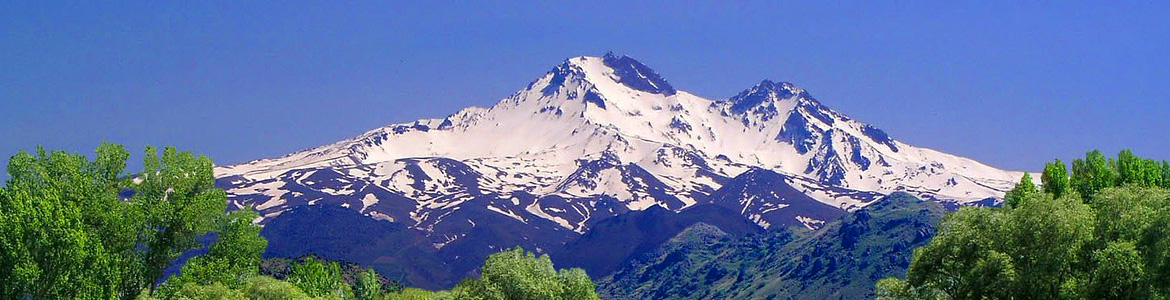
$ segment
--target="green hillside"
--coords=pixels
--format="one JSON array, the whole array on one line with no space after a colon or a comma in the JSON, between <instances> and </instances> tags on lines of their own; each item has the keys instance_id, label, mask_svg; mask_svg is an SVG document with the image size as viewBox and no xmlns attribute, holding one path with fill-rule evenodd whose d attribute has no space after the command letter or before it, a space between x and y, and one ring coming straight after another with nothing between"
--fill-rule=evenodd
<instances>
[{"instance_id":1,"label":"green hillside","mask_svg":"<svg viewBox=\"0 0 1170 300\"><path fill-rule=\"evenodd\" d=\"M904 276L913 249L927 243L944 214L943 208L935 203L923 201L904 193L897 193L881 199L864 209L851 213L815 232L793 229L775 230L764 234L733 238L710 225L698 224L689 228L655 250L616 271L599 282L598 290L606 299L850 299L873 298L873 284L880 279L892 276Z\"/></svg>"}]
</instances>

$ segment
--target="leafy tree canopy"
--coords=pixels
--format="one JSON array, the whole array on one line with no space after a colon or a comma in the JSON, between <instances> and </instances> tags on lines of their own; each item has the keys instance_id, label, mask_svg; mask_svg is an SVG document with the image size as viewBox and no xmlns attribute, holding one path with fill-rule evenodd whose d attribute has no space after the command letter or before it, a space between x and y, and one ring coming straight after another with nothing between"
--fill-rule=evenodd
<instances>
[{"instance_id":1,"label":"leafy tree canopy","mask_svg":"<svg viewBox=\"0 0 1170 300\"><path fill-rule=\"evenodd\" d=\"M1047 164L1043 174L1044 190L1037 191L1027 175L1006 195L1004 208L964 208L945 218L937 236L927 245L916 250L905 280L890 278L881 281L876 285L878 298L890 299L1164 299L1170 296L1170 238L1170 182L1163 180L1167 163L1142 159L1126 149L1115 159L1107 159L1098 151L1089 152L1084 159L1074 160L1071 175L1067 175L1061 161Z\"/></svg>"},{"instance_id":2,"label":"leafy tree canopy","mask_svg":"<svg viewBox=\"0 0 1170 300\"><path fill-rule=\"evenodd\" d=\"M496 300L558 299L577 300L600 299L594 290L594 285L584 271L580 269L555 270L548 256L536 256L518 247L490 255L482 268L480 279L466 279L450 291L431 292L414 289L408 289L395 293L388 294L387 299L473 299Z\"/></svg>"},{"instance_id":3,"label":"leafy tree canopy","mask_svg":"<svg viewBox=\"0 0 1170 300\"><path fill-rule=\"evenodd\" d=\"M133 298L160 279L164 271L182 252L198 247L195 238L214 230L226 208L225 192L214 188L211 159L165 147L160 158L157 149L149 147L145 151L143 172L134 178L125 172L128 153L121 145L103 144L96 149L93 161L85 156L38 148L35 155L21 152L9 159L8 171L11 177L0 193L0 297L46 299L69 298Z\"/></svg>"}]
</instances>

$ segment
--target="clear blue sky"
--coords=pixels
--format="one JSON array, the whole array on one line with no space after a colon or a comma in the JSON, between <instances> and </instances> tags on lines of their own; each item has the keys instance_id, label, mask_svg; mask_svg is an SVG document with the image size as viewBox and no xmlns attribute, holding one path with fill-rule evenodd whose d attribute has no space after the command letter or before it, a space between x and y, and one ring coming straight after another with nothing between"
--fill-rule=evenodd
<instances>
[{"instance_id":1,"label":"clear blue sky","mask_svg":"<svg viewBox=\"0 0 1170 300\"><path fill-rule=\"evenodd\" d=\"M101 141L121 142L137 154L144 145L170 145L212 156L220 165L276 156L340 140L386 124L447 115L469 105L488 106L519 89L567 57L612 51L630 55L654 68L677 88L712 98L726 98L765 78L794 82L836 110L882 128L901 141L976 159L1000 168L1038 170L1051 158L1073 158L1094 147L1113 153L1125 146L1144 156L1170 159L1170 8L1165 1L1100 1L1093 5L1059 1L1049 4L975 1L961 5L951 1L818 3L695 2L626 4L613 2L483 3L467 1L412 5L364 3L258 1L108 2L0 1L0 158L39 146L89 154Z\"/></svg>"}]
</instances>

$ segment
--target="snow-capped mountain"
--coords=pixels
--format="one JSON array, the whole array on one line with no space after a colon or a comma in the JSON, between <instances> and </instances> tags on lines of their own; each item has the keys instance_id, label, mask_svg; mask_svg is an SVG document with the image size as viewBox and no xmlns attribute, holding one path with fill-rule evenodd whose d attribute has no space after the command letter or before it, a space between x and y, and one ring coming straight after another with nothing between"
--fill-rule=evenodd
<instances>
[{"instance_id":1,"label":"snow-capped mountain","mask_svg":"<svg viewBox=\"0 0 1170 300\"><path fill-rule=\"evenodd\" d=\"M779 224L818 227L833 211L861 208L882 195L902 191L937 201L968 203L1001 196L1023 173L1002 171L968 159L902 143L879 129L831 110L801 88L786 82L763 81L728 99L707 99L676 89L645 65L629 57L609 54L602 57L575 56L490 108L469 107L442 119L429 119L377 128L354 138L276 158L217 168L220 186L226 189L235 208L251 206L262 213L262 224L299 205L325 205L345 207L371 218L399 223L425 232L437 249L464 237L490 217L475 212L513 219L520 224L550 224L546 230L582 233L604 218L657 206L676 212L708 202L731 208L763 227Z\"/></svg>"}]
</instances>

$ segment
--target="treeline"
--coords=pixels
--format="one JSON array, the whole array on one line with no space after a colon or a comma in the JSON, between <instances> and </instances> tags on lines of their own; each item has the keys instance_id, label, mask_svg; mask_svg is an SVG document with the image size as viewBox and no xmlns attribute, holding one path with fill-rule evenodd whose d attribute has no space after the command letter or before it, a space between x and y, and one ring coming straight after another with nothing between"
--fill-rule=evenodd
<instances>
[{"instance_id":1,"label":"treeline","mask_svg":"<svg viewBox=\"0 0 1170 300\"><path fill-rule=\"evenodd\" d=\"M506 299L559 299L574 300L599 299L594 286L585 272L581 269L555 270L548 256L538 257L519 248L515 248L488 256L479 278L462 280L453 290L436 292L410 288L388 295L387 299L446 299L473 300Z\"/></svg>"},{"instance_id":2,"label":"treeline","mask_svg":"<svg viewBox=\"0 0 1170 300\"><path fill-rule=\"evenodd\" d=\"M358 278L368 270L360 264L345 261L335 260L329 260L313 254L308 254L298 258L278 257L263 258L260 262L259 274L273 277L277 279L285 279L290 276L295 266L303 263L307 259L317 260L324 263L338 262L341 270L341 276L343 281L351 286L357 284ZM377 281L381 283L383 291L398 291L404 288L401 282L395 280L380 274L375 274Z\"/></svg>"},{"instance_id":3,"label":"treeline","mask_svg":"<svg viewBox=\"0 0 1170 300\"><path fill-rule=\"evenodd\" d=\"M1038 188L1027 173L1006 196L1003 208L963 208L945 218L939 232L929 244L915 251L905 280L888 277L876 285L878 299L1170 299L1170 163L1144 159L1125 149L1116 158L1107 158L1099 151L1088 152L1084 159L1073 160L1071 171L1059 160L1046 164L1041 177L1043 184Z\"/></svg>"},{"instance_id":4,"label":"treeline","mask_svg":"<svg viewBox=\"0 0 1170 300\"><path fill-rule=\"evenodd\" d=\"M591 300L599 299L589 278L582 269L556 270L547 256L538 257L519 248L515 248L488 256L479 278L467 278L450 291L430 291L413 288L388 290L373 270L368 269L358 273L351 286L343 277L343 272L337 262L324 262L308 257L292 265L289 273L283 281L272 277L251 275L234 280L191 281L182 279L190 275L184 274L167 281L153 295L144 292L137 299L345 299L372 300L447 300L542 299Z\"/></svg>"},{"instance_id":5,"label":"treeline","mask_svg":"<svg viewBox=\"0 0 1170 300\"><path fill-rule=\"evenodd\" d=\"M434 292L415 289L388 290L374 270L365 270L347 283L338 264L306 258L292 265L284 281L259 274L261 257L268 243L259 235L260 227L252 223L258 215L249 208L227 212L226 193L214 187L213 165L209 158L165 147L160 156L156 148L146 148L142 172L133 177L124 171L129 153L120 145L104 144L96 149L94 159L58 151L21 152L9 159L8 170L11 177L0 191L0 298L5 299L597 299L593 284L581 269L555 270L547 256L537 257L518 248L489 256L478 278L465 280L452 290ZM204 254L189 259L176 277L163 278L165 270L187 251L203 247L196 238L210 235L216 237Z\"/></svg>"}]
</instances>

